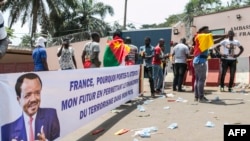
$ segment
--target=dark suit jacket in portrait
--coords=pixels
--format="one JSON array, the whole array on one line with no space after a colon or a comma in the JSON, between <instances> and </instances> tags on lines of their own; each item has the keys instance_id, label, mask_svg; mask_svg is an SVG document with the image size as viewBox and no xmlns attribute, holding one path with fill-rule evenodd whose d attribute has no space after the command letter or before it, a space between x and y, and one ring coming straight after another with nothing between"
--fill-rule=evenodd
<instances>
[{"instance_id":1,"label":"dark suit jacket in portrait","mask_svg":"<svg viewBox=\"0 0 250 141\"><path fill-rule=\"evenodd\" d=\"M40 133L41 133L41 127L43 126L44 133L47 140L51 141L54 140L60 136L60 128L59 121L57 115L56 110L51 108L39 108L36 116L35 123L35 140L38 140L37 134ZM24 119L23 115L22 115L15 121L2 126L1 130L2 136L2 141L10 141L13 139L27 141Z\"/></svg>"}]
</instances>

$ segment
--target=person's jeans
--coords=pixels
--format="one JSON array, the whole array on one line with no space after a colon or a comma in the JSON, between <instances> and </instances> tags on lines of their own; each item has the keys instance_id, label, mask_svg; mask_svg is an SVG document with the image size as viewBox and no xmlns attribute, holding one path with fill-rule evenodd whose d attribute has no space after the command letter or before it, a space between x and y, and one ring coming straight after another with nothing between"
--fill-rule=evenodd
<instances>
[{"instance_id":1,"label":"person's jeans","mask_svg":"<svg viewBox=\"0 0 250 141\"><path fill-rule=\"evenodd\" d=\"M160 65L153 65L153 74L154 86L156 90L160 90L161 88L161 86L163 82L163 71Z\"/></svg>"},{"instance_id":2,"label":"person's jeans","mask_svg":"<svg viewBox=\"0 0 250 141\"><path fill-rule=\"evenodd\" d=\"M185 63L175 63L174 75L173 90L176 90L176 86L178 85L178 90L182 90L183 79L186 71L187 69L187 64Z\"/></svg>"},{"instance_id":3,"label":"person's jeans","mask_svg":"<svg viewBox=\"0 0 250 141\"><path fill-rule=\"evenodd\" d=\"M204 95L204 88L206 77L207 66L206 63L197 63L199 64L194 64L195 76L195 82L194 87L195 97L198 98L202 98Z\"/></svg>"},{"instance_id":4,"label":"person's jeans","mask_svg":"<svg viewBox=\"0 0 250 141\"><path fill-rule=\"evenodd\" d=\"M144 73L148 76L149 80L150 87L151 93L152 94L154 94L155 90L154 92L154 86L153 75L152 77L153 71L152 66L148 67L150 66L144 66Z\"/></svg>"},{"instance_id":5,"label":"person's jeans","mask_svg":"<svg viewBox=\"0 0 250 141\"><path fill-rule=\"evenodd\" d=\"M236 69L236 65L237 61L235 60L229 60L223 59L221 60L222 62L222 72L220 81L220 85L223 89L224 87L224 82L226 74L228 67L230 70L230 77L229 84L228 88L232 88L233 84L234 84L234 80Z\"/></svg>"}]
</instances>

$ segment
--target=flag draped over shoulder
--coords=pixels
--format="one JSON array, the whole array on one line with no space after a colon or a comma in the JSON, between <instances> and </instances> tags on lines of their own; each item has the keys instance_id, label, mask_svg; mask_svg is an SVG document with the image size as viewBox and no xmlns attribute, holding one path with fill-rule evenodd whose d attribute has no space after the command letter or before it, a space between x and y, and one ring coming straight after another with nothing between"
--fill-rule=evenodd
<instances>
[{"instance_id":1,"label":"flag draped over shoulder","mask_svg":"<svg viewBox=\"0 0 250 141\"><path fill-rule=\"evenodd\" d=\"M199 55L210 48L210 47L214 45L214 43L213 38L211 33L208 34L206 33L202 34L197 34L195 37L195 45L194 52L194 56L198 56Z\"/></svg>"},{"instance_id":2,"label":"flag draped over shoulder","mask_svg":"<svg viewBox=\"0 0 250 141\"><path fill-rule=\"evenodd\" d=\"M125 60L125 56L129 53L130 49L128 45L125 45L122 39L116 37L107 44L104 54L103 63L104 67L118 66L122 64Z\"/></svg>"}]
</instances>

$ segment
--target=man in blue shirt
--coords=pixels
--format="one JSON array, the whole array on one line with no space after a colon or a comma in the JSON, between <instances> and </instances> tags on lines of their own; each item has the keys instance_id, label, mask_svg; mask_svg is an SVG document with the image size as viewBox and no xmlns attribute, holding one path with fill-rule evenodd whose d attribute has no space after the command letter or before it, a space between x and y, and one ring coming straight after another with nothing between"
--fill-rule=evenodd
<instances>
[{"instance_id":1,"label":"man in blue shirt","mask_svg":"<svg viewBox=\"0 0 250 141\"><path fill-rule=\"evenodd\" d=\"M144 41L145 45L140 47L139 49L139 53L142 59L142 63L144 64L144 71L148 77L149 79L150 88L151 92L151 97L154 98L155 98L154 82L153 80L152 73L153 75L152 70L153 72L152 67L152 60L154 53L154 48L151 44L150 45L151 41L150 37L146 37Z\"/></svg>"},{"instance_id":2,"label":"man in blue shirt","mask_svg":"<svg viewBox=\"0 0 250 141\"><path fill-rule=\"evenodd\" d=\"M32 56L34 64L34 71L48 71L47 56L46 50L45 47L46 39L43 37L39 37L36 42L35 48L32 53Z\"/></svg>"}]
</instances>

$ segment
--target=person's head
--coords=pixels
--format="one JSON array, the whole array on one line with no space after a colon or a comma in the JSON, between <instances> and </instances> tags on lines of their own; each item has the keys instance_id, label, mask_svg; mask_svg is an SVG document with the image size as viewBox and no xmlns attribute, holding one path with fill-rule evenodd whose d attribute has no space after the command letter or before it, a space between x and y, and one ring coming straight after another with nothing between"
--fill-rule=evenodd
<instances>
[{"instance_id":1,"label":"person's head","mask_svg":"<svg viewBox=\"0 0 250 141\"><path fill-rule=\"evenodd\" d=\"M99 33L95 32L93 32L92 34L91 32L91 37L93 41L98 42L100 42L100 37Z\"/></svg>"},{"instance_id":2,"label":"person's head","mask_svg":"<svg viewBox=\"0 0 250 141\"><path fill-rule=\"evenodd\" d=\"M228 37L229 39L233 39L234 35L235 35L233 30L229 30L228 33Z\"/></svg>"},{"instance_id":3,"label":"person's head","mask_svg":"<svg viewBox=\"0 0 250 141\"><path fill-rule=\"evenodd\" d=\"M122 36L121 30L116 30L113 34L113 39L116 38L121 38Z\"/></svg>"},{"instance_id":4,"label":"person's head","mask_svg":"<svg viewBox=\"0 0 250 141\"><path fill-rule=\"evenodd\" d=\"M131 44L132 42L131 38L128 36L125 38L125 44Z\"/></svg>"},{"instance_id":5,"label":"person's head","mask_svg":"<svg viewBox=\"0 0 250 141\"><path fill-rule=\"evenodd\" d=\"M165 41L163 38L160 38L158 42L158 43L160 47L164 47Z\"/></svg>"},{"instance_id":6,"label":"person's head","mask_svg":"<svg viewBox=\"0 0 250 141\"><path fill-rule=\"evenodd\" d=\"M41 36L37 38L35 47L46 47L47 41L47 39L42 36Z\"/></svg>"},{"instance_id":7,"label":"person's head","mask_svg":"<svg viewBox=\"0 0 250 141\"><path fill-rule=\"evenodd\" d=\"M186 38L181 38L180 42L184 44L186 44Z\"/></svg>"},{"instance_id":8,"label":"person's head","mask_svg":"<svg viewBox=\"0 0 250 141\"><path fill-rule=\"evenodd\" d=\"M149 37L145 37L144 42L146 46L149 46L151 43L151 38Z\"/></svg>"},{"instance_id":9,"label":"person's head","mask_svg":"<svg viewBox=\"0 0 250 141\"><path fill-rule=\"evenodd\" d=\"M15 86L15 88L17 99L24 112L29 116L33 116L36 112L37 113L39 106L40 108L41 96L42 82L40 78L37 74L33 73L28 73L21 75L17 80Z\"/></svg>"},{"instance_id":10,"label":"person's head","mask_svg":"<svg viewBox=\"0 0 250 141\"><path fill-rule=\"evenodd\" d=\"M70 41L69 38L64 38L63 40L63 44L65 48L68 48L69 46Z\"/></svg>"},{"instance_id":11,"label":"person's head","mask_svg":"<svg viewBox=\"0 0 250 141\"><path fill-rule=\"evenodd\" d=\"M209 33L209 27L208 26L205 26L201 27L198 31L198 33Z\"/></svg>"}]
</instances>

